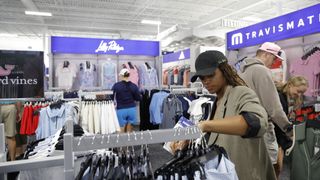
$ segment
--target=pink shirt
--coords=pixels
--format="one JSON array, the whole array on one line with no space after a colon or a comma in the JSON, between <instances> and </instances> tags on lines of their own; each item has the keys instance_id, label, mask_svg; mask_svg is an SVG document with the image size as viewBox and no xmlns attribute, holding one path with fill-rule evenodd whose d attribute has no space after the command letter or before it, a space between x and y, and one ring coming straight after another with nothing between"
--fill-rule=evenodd
<instances>
[{"instance_id":1,"label":"pink shirt","mask_svg":"<svg viewBox=\"0 0 320 180\"><path fill-rule=\"evenodd\" d=\"M292 76L301 75L305 77L308 81L309 85L309 87L306 92L305 95L310 96L316 96L320 94L319 90L320 88L319 84L320 78L320 51L316 51L315 53L310 56L305 60L300 59L293 61L291 65L290 66L290 75Z\"/></svg>"},{"instance_id":2,"label":"pink shirt","mask_svg":"<svg viewBox=\"0 0 320 180\"><path fill-rule=\"evenodd\" d=\"M129 80L133 83L137 85L139 88L138 80L139 82L139 79L138 70L136 66L131 63L133 65L131 66L127 63L123 65L125 65L125 66L130 72Z\"/></svg>"}]
</instances>

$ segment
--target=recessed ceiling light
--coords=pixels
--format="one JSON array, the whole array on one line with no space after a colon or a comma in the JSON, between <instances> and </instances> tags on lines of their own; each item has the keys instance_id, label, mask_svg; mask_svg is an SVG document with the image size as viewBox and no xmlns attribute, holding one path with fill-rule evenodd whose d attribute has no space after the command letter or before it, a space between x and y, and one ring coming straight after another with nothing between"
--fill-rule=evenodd
<instances>
[{"instance_id":1,"label":"recessed ceiling light","mask_svg":"<svg viewBox=\"0 0 320 180\"><path fill-rule=\"evenodd\" d=\"M149 20L142 20L141 22L142 24L146 24L159 25L161 24L161 21Z\"/></svg>"},{"instance_id":2,"label":"recessed ceiling light","mask_svg":"<svg viewBox=\"0 0 320 180\"><path fill-rule=\"evenodd\" d=\"M44 12L34 11L25 11L25 14L28 15L44 16L52 16L52 13L48 12Z\"/></svg>"}]
</instances>

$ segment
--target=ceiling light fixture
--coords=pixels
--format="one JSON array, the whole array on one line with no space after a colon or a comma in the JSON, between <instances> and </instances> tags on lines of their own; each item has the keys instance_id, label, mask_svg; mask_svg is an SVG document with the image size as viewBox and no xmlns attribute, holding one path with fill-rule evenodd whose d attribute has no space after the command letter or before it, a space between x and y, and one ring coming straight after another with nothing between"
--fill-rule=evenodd
<instances>
[{"instance_id":1,"label":"ceiling light fixture","mask_svg":"<svg viewBox=\"0 0 320 180\"><path fill-rule=\"evenodd\" d=\"M158 25L162 24L161 23L161 21L147 20L142 20L141 23L144 24Z\"/></svg>"},{"instance_id":2,"label":"ceiling light fixture","mask_svg":"<svg viewBox=\"0 0 320 180\"><path fill-rule=\"evenodd\" d=\"M44 12L34 11L25 11L25 14L28 15L44 16L52 16L52 13L48 12Z\"/></svg>"}]
</instances>

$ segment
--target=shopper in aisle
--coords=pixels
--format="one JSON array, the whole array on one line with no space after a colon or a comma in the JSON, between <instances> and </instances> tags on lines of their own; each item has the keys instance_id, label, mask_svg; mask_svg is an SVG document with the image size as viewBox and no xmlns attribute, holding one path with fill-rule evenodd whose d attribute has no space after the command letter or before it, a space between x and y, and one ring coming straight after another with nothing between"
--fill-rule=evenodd
<instances>
[{"instance_id":1,"label":"shopper in aisle","mask_svg":"<svg viewBox=\"0 0 320 180\"><path fill-rule=\"evenodd\" d=\"M16 156L16 137L15 139L16 133L16 123L21 120L20 113L21 106L21 102L7 101L2 101L4 102L0 102L0 123L4 123L4 128L6 139L6 143L8 144L9 156L9 157L11 161L15 160Z\"/></svg>"},{"instance_id":2,"label":"shopper in aisle","mask_svg":"<svg viewBox=\"0 0 320 180\"><path fill-rule=\"evenodd\" d=\"M278 152L278 146L275 133L274 128L273 122L279 126L283 132L287 133L288 136L292 136L292 131L291 124L282 108L276 87L272 79L270 68L275 60L278 58L282 59L281 53L284 53L279 46L273 43L269 42L265 42L258 50L255 58L248 58L244 59L241 65L239 74L242 79L246 82L249 87L255 91L258 96L261 103L267 112L268 116L268 126L266 134L264 135L264 139L268 149L269 155L274 166L277 162Z\"/></svg>"},{"instance_id":3,"label":"shopper in aisle","mask_svg":"<svg viewBox=\"0 0 320 180\"><path fill-rule=\"evenodd\" d=\"M120 78L120 81L114 84L112 88L113 92L113 95L116 103L117 115L118 119L121 129L122 132L131 132L132 130L132 125L137 123L137 118L136 105L135 101L141 101L142 98L140 94L139 89L135 84L128 80L130 75L129 70L125 68L121 70L119 74Z\"/></svg>"},{"instance_id":4,"label":"shopper in aisle","mask_svg":"<svg viewBox=\"0 0 320 180\"><path fill-rule=\"evenodd\" d=\"M217 97L212 110L211 120L207 121L201 121L197 124L203 132L207 132L208 141L209 145L213 144L217 144L225 148L231 160L235 165L238 176L240 180L271 180L276 179L275 175L263 138L261 138L265 132L267 127L267 115L263 107L260 105L259 100L254 91L247 87L244 81L239 77L234 69L228 64L227 59L220 51L207 51L200 54L197 58L195 63L196 73L191 79L192 83L199 77L205 88L212 94L216 93Z\"/></svg>"},{"instance_id":5,"label":"shopper in aisle","mask_svg":"<svg viewBox=\"0 0 320 180\"><path fill-rule=\"evenodd\" d=\"M290 115L293 110L296 109L300 108L303 102L303 94L307 91L308 87L308 82L306 78L302 76L295 76L290 78L289 78L287 82L284 84L277 84L277 88L282 106L283 109L289 119L290 119ZM277 141L279 145L279 150L277 163L275 166L275 171L278 178L279 178L280 173L282 170L283 165L284 151L289 148L292 144L292 140L283 133L279 127L275 124L275 134L276 132Z\"/></svg>"}]
</instances>

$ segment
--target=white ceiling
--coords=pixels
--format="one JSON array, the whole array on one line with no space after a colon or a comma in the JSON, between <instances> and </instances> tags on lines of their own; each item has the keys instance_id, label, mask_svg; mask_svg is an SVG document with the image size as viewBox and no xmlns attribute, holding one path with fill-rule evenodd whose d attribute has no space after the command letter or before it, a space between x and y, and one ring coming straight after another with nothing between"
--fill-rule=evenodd
<instances>
[{"instance_id":1,"label":"white ceiling","mask_svg":"<svg viewBox=\"0 0 320 180\"><path fill-rule=\"evenodd\" d=\"M158 32L158 26L141 24L141 19L156 20L161 20L160 33L176 24L178 28L177 32L172 34L165 44L172 47L180 47L184 45L190 45L190 42L198 43L205 42L220 46L224 44L224 34L228 31L294 11L313 5L318 4L320 0L210 0L0 0L0 34L17 34L20 36L35 36L40 37L53 35L83 37L123 38L128 39L155 39ZM53 17L40 17L25 15L24 10L51 12ZM232 19L233 24L229 23Z\"/></svg>"}]
</instances>

